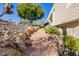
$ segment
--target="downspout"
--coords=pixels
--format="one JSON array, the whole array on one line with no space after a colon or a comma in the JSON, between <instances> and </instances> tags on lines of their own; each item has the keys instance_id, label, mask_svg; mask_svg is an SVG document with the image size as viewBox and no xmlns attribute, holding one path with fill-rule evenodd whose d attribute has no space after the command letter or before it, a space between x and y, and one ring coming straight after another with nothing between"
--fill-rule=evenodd
<instances>
[{"instance_id":1,"label":"downspout","mask_svg":"<svg viewBox=\"0 0 79 59\"><path fill-rule=\"evenodd\" d=\"M64 26L62 27L61 27L63 31L62 35L67 35L67 28L68 27Z\"/></svg>"},{"instance_id":2,"label":"downspout","mask_svg":"<svg viewBox=\"0 0 79 59\"><path fill-rule=\"evenodd\" d=\"M67 35L67 27L65 26L63 26L61 27L63 32L62 31L63 38L63 42L64 40L64 36ZM68 49L66 49L63 45L63 54L64 56L68 55Z\"/></svg>"}]
</instances>

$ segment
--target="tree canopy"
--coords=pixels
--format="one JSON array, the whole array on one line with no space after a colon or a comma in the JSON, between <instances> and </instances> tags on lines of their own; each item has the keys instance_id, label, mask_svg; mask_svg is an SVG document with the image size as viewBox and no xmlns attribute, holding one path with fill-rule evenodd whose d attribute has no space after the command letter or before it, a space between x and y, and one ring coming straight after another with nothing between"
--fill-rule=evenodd
<instances>
[{"instance_id":1,"label":"tree canopy","mask_svg":"<svg viewBox=\"0 0 79 59\"><path fill-rule=\"evenodd\" d=\"M17 8L18 14L21 18L26 19L27 19L31 22L34 20L41 19L44 15L43 9L42 9L40 5L35 4L31 3L25 3L21 4L18 4Z\"/></svg>"}]
</instances>

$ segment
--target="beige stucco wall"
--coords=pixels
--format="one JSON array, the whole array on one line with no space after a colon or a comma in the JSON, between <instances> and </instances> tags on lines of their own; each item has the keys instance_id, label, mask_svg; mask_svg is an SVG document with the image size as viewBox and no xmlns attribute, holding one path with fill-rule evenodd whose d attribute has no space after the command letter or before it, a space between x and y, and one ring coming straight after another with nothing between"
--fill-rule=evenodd
<instances>
[{"instance_id":1,"label":"beige stucco wall","mask_svg":"<svg viewBox=\"0 0 79 59\"><path fill-rule=\"evenodd\" d=\"M79 18L79 3L74 3L70 4L64 3L55 3L54 6L55 11L53 16L53 20L52 18L53 22L50 24L55 25L60 24L64 22L66 22Z\"/></svg>"},{"instance_id":2,"label":"beige stucco wall","mask_svg":"<svg viewBox=\"0 0 79 59\"><path fill-rule=\"evenodd\" d=\"M64 3L55 3L54 6L55 12L54 10L53 19L52 18L53 22L50 24L54 26L60 24L61 24L65 22L70 22L68 21L74 20L79 18L79 3L74 3L70 4ZM79 26L74 26L76 27L68 28L67 29L67 34L75 37L79 37ZM62 29L59 29L61 33L62 33ZM72 25L73 25L73 24L72 23ZM69 26L70 26L70 25L69 24Z\"/></svg>"},{"instance_id":3,"label":"beige stucco wall","mask_svg":"<svg viewBox=\"0 0 79 59\"><path fill-rule=\"evenodd\" d=\"M79 38L79 26L78 26L71 28L67 28L67 35L68 35ZM57 29L59 30L61 34L63 34L63 30L61 28Z\"/></svg>"},{"instance_id":4,"label":"beige stucco wall","mask_svg":"<svg viewBox=\"0 0 79 59\"><path fill-rule=\"evenodd\" d=\"M65 17L66 13L66 4L61 3L58 3L54 4L54 9L55 9L53 17L53 22L52 23L53 25L58 24L64 21L62 20L65 20L66 16ZM63 15L63 16L62 17L62 15ZM62 18L62 19L61 20L61 18Z\"/></svg>"},{"instance_id":5,"label":"beige stucco wall","mask_svg":"<svg viewBox=\"0 0 79 59\"><path fill-rule=\"evenodd\" d=\"M72 36L77 37L79 38L79 26L77 26L73 28L67 28L67 34Z\"/></svg>"}]
</instances>

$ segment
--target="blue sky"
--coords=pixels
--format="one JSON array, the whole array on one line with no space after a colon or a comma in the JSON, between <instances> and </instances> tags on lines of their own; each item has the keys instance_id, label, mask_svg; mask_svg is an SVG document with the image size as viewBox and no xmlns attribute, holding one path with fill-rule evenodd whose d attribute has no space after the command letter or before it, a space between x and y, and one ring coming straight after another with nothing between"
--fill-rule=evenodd
<instances>
[{"instance_id":1,"label":"blue sky","mask_svg":"<svg viewBox=\"0 0 79 59\"><path fill-rule=\"evenodd\" d=\"M0 19L7 20L11 19L13 22L18 23L20 20L21 19L18 15L17 10L16 12L16 8L18 4L19 3L13 3L14 7L13 9L12 9L14 13L10 15L5 14L4 16L0 17ZM53 3L42 3L40 4L43 10L44 10L44 14L45 14L43 18L43 19L47 19L48 16L53 5ZM3 11L3 8L4 6L1 2L0 4L0 15Z\"/></svg>"}]
</instances>

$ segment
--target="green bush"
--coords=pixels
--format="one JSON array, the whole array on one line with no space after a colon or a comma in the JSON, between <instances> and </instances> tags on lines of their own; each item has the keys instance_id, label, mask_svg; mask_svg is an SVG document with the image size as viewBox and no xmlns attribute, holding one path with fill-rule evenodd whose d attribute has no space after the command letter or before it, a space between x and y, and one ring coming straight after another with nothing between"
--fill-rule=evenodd
<instances>
[{"instance_id":1,"label":"green bush","mask_svg":"<svg viewBox=\"0 0 79 59\"><path fill-rule=\"evenodd\" d=\"M65 35L64 38L63 43L65 48L66 48L70 51L74 51L72 52L76 51L79 51L79 38L75 38L71 36Z\"/></svg>"},{"instance_id":2,"label":"green bush","mask_svg":"<svg viewBox=\"0 0 79 59\"><path fill-rule=\"evenodd\" d=\"M75 50L79 51L79 38L76 38L75 49Z\"/></svg>"},{"instance_id":3,"label":"green bush","mask_svg":"<svg viewBox=\"0 0 79 59\"><path fill-rule=\"evenodd\" d=\"M73 37L71 36L65 35L64 38L63 43L65 47L69 47L68 46L70 42L71 40L72 42Z\"/></svg>"},{"instance_id":4,"label":"green bush","mask_svg":"<svg viewBox=\"0 0 79 59\"><path fill-rule=\"evenodd\" d=\"M57 27L55 27L53 26L49 25L45 27L46 32L49 34L53 34L60 35L60 33Z\"/></svg>"},{"instance_id":5,"label":"green bush","mask_svg":"<svg viewBox=\"0 0 79 59\"><path fill-rule=\"evenodd\" d=\"M37 22L32 22L32 26L36 26L40 24L35 23Z\"/></svg>"}]
</instances>

